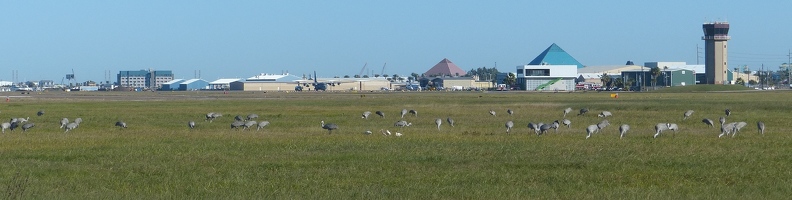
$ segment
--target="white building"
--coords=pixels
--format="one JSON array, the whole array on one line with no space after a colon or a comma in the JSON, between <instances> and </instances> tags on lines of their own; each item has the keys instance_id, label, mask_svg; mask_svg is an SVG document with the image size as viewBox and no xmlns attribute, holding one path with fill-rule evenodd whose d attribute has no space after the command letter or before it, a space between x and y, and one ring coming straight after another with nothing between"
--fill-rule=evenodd
<instances>
[{"instance_id":1,"label":"white building","mask_svg":"<svg viewBox=\"0 0 792 200\"><path fill-rule=\"evenodd\" d=\"M560 90L573 91L575 88L575 80L577 76L578 65L524 65L522 66L517 66L517 84L524 90Z\"/></svg>"}]
</instances>

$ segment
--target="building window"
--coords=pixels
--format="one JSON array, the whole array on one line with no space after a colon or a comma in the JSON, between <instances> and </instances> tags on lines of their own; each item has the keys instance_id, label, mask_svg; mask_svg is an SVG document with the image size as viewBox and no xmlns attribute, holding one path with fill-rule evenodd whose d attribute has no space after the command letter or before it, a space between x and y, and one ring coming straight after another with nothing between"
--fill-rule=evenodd
<instances>
[{"instance_id":1,"label":"building window","mask_svg":"<svg viewBox=\"0 0 792 200\"><path fill-rule=\"evenodd\" d=\"M548 69L526 69L525 72L525 76L550 76L549 73L550 70Z\"/></svg>"}]
</instances>

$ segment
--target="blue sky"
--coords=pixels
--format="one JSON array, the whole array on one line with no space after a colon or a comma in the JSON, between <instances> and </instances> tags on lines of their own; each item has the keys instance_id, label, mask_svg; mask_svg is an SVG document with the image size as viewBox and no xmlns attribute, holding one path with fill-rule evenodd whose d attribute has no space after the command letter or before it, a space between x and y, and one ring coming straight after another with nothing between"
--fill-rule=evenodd
<instances>
[{"instance_id":1,"label":"blue sky","mask_svg":"<svg viewBox=\"0 0 792 200\"><path fill-rule=\"evenodd\" d=\"M729 21L731 25L729 48L729 68L747 65L756 70L763 64L772 70L789 61L787 55L792 47L791 1L732 2L726 1L551 1L430 1L418 0L388 1L369 0L357 1L157 1L0 1L0 80L12 80L11 72L17 70L19 81L48 79L58 82L74 68L78 81L105 81L108 70L112 82L119 70L137 70L142 69L173 70L177 78L193 78L199 69L202 78L210 81L219 78L245 78L261 73L279 73L287 71L301 76L316 70L320 77L328 77L358 74L366 62L375 75L381 73L383 64L387 63L385 74L423 73L445 57L465 70L496 65L500 71L513 71L515 66L528 63L552 43L556 43L584 65L622 65L628 60L640 63L651 61L681 61L696 64L696 44L703 48L701 24L708 21Z\"/></svg>"}]
</instances>

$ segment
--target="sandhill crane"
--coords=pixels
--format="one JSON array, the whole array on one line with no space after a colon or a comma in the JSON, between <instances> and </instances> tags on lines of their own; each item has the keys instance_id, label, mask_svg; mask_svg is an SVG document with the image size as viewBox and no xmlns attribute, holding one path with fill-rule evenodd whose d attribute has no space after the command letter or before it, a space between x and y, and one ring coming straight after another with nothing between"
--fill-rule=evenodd
<instances>
[{"instance_id":1,"label":"sandhill crane","mask_svg":"<svg viewBox=\"0 0 792 200\"><path fill-rule=\"evenodd\" d=\"M375 111L375 114L379 115L382 119L383 117L384 119L385 115L382 111Z\"/></svg>"},{"instance_id":2,"label":"sandhill crane","mask_svg":"<svg viewBox=\"0 0 792 200\"><path fill-rule=\"evenodd\" d=\"M626 124L624 124L620 126L619 129L620 134L620 138L623 138L627 132L630 128L630 126Z\"/></svg>"},{"instance_id":3,"label":"sandhill crane","mask_svg":"<svg viewBox=\"0 0 792 200\"><path fill-rule=\"evenodd\" d=\"M72 122L73 123L68 123L65 127L65 132L63 133L67 133L69 131L74 129L78 127L78 125L77 124Z\"/></svg>"},{"instance_id":4,"label":"sandhill crane","mask_svg":"<svg viewBox=\"0 0 792 200\"><path fill-rule=\"evenodd\" d=\"M655 128L656 134L652 137L655 138L660 135L661 132L662 134L662 131L668 130L670 125L669 123L660 123L656 124Z\"/></svg>"},{"instance_id":5,"label":"sandhill crane","mask_svg":"<svg viewBox=\"0 0 792 200\"><path fill-rule=\"evenodd\" d=\"M690 117L693 113L695 111L691 110L686 111L683 115L683 120L685 120Z\"/></svg>"},{"instance_id":6,"label":"sandhill crane","mask_svg":"<svg viewBox=\"0 0 792 200\"><path fill-rule=\"evenodd\" d=\"M196 124L195 123L194 121L189 121L188 124L188 126L190 129L194 129Z\"/></svg>"},{"instance_id":7,"label":"sandhill crane","mask_svg":"<svg viewBox=\"0 0 792 200\"><path fill-rule=\"evenodd\" d=\"M579 112L578 116L586 114L589 110L587 109L589 108L581 108Z\"/></svg>"},{"instance_id":8,"label":"sandhill crane","mask_svg":"<svg viewBox=\"0 0 792 200\"><path fill-rule=\"evenodd\" d=\"M540 124L536 124L531 122L529 123L528 123L527 127L532 130L538 135L539 135L539 130L541 126Z\"/></svg>"},{"instance_id":9,"label":"sandhill crane","mask_svg":"<svg viewBox=\"0 0 792 200\"><path fill-rule=\"evenodd\" d=\"M409 110L410 115L411 114L413 114L414 117L417 117L417 113L418 114L416 110L411 110L413 109Z\"/></svg>"},{"instance_id":10,"label":"sandhill crane","mask_svg":"<svg viewBox=\"0 0 792 200\"><path fill-rule=\"evenodd\" d=\"M241 115L237 115L233 118L237 121L245 121L245 120L244 117L243 119Z\"/></svg>"},{"instance_id":11,"label":"sandhill crane","mask_svg":"<svg viewBox=\"0 0 792 200\"><path fill-rule=\"evenodd\" d=\"M496 116L496 112L493 110L489 110L489 114L493 116Z\"/></svg>"},{"instance_id":12,"label":"sandhill crane","mask_svg":"<svg viewBox=\"0 0 792 200\"><path fill-rule=\"evenodd\" d=\"M552 127L549 127L555 130L553 131L557 133L557 129L559 128L560 124L558 120L556 120L550 125Z\"/></svg>"},{"instance_id":13,"label":"sandhill crane","mask_svg":"<svg viewBox=\"0 0 792 200\"><path fill-rule=\"evenodd\" d=\"M63 127L69 123L69 122L68 118L62 118L60 122L61 124L60 128L65 128Z\"/></svg>"},{"instance_id":14,"label":"sandhill crane","mask_svg":"<svg viewBox=\"0 0 792 200\"><path fill-rule=\"evenodd\" d=\"M394 135L394 136L399 137L401 137L403 134L399 132L395 132Z\"/></svg>"},{"instance_id":15,"label":"sandhill crane","mask_svg":"<svg viewBox=\"0 0 792 200\"><path fill-rule=\"evenodd\" d=\"M609 120L605 120L601 121L601 122L597 124L598 129L599 129L598 131L603 129L609 125L610 125L608 121Z\"/></svg>"},{"instance_id":16,"label":"sandhill crane","mask_svg":"<svg viewBox=\"0 0 792 200\"><path fill-rule=\"evenodd\" d=\"M734 129L733 132L732 137L734 137L741 129L742 128L748 125L747 124L746 122L736 122L733 129Z\"/></svg>"},{"instance_id":17,"label":"sandhill crane","mask_svg":"<svg viewBox=\"0 0 792 200\"><path fill-rule=\"evenodd\" d=\"M760 121L758 121L757 124L757 126L759 133L763 135L764 134L765 126L764 122Z\"/></svg>"},{"instance_id":18,"label":"sandhill crane","mask_svg":"<svg viewBox=\"0 0 792 200\"><path fill-rule=\"evenodd\" d=\"M371 135L372 133L373 132L369 130L365 130L367 131L364 131L364 135Z\"/></svg>"},{"instance_id":19,"label":"sandhill crane","mask_svg":"<svg viewBox=\"0 0 792 200\"><path fill-rule=\"evenodd\" d=\"M263 121L259 123L258 123L257 127L257 131L269 125L270 122L268 121Z\"/></svg>"},{"instance_id":20,"label":"sandhill crane","mask_svg":"<svg viewBox=\"0 0 792 200\"><path fill-rule=\"evenodd\" d=\"M80 119L79 117L75 119L74 122L75 123L79 126L82 122L83 121L81 117Z\"/></svg>"},{"instance_id":21,"label":"sandhill crane","mask_svg":"<svg viewBox=\"0 0 792 200\"><path fill-rule=\"evenodd\" d=\"M222 117L222 114L218 113L211 112L206 115L206 121L209 121L210 123L215 119L219 117Z\"/></svg>"},{"instance_id":22,"label":"sandhill crane","mask_svg":"<svg viewBox=\"0 0 792 200\"><path fill-rule=\"evenodd\" d=\"M726 108L728 109L725 109L725 114L727 117L730 116L731 112L730 109Z\"/></svg>"},{"instance_id":23,"label":"sandhill crane","mask_svg":"<svg viewBox=\"0 0 792 200\"><path fill-rule=\"evenodd\" d=\"M440 130L440 127L442 123L442 119L438 118L435 120L436 125L438 130Z\"/></svg>"},{"instance_id":24,"label":"sandhill crane","mask_svg":"<svg viewBox=\"0 0 792 200\"><path fill-rule=\"evenodd\" d=\"M10 125L9 129L12 131L14 131L18 126L19 122L13 121L15 122L11 122Z\"/></svg>"},{"instance_id":25,"label":"sandhill crane","mask_svg":"<svg viewBox=\"0 0 792 200\"><path fill-rule=\"evenodd\" d=\"M33 123L28 123L23 125L21 126L23 127L21 127L23 131L24 132L25 132L29 129L33 128L36 125Z\"/></svg>"},{"instance_id":26,"label":"sandhill crane","mask_svg":"<svg viewBox=\"0 0 792 200\"><path fill-rule=\"evenodd\" d=\"M719 118L719 121L721 125L725 124L726 120L726 118L722 116Z\"/></svg>"},{"instance_id":27,"label":"sandhill crane","mask_svg":"<svg viewBox=\"0 0 792 200\"><path fill-rule=\"evenodd\" d=\"M46 113L42 110L39 110L36 114L38 115L36 116L41 116L45 114Z\"/></svg>"},{"instance_id":28,"label":"sandhill crane","mask_svg":"<svg viewBox=\"0 0 792 200\"><path fill-rule=\"evenodd\" d=\"M6 133L5 132L6 129L10 129L11 125L11 123L7 122L3 122L5 123L0 124L0 126L2 129L2 133Z\"/></svg>"},{"instance_id":29,"label":"sandhill crane","mask_svg":"<svg viewBox=\"0 0 792 200\"><path fill-rule=\"evenodd\" d=\"M668 129L674 131L675 134L679 129L678 125L674 123L669 123L668 125Z\"/></svg>"},{"instance_id":30,"label":"sandhill crane","mask_svg":"<svg viewBox=\"0 0 792 200\"><path fill-rule=\"evenodd\" d=\"M239 128L244 126L245 124L245 122L236 120L235 121L231 123L230 128L233 129L239 130Z\"/></svg>"},{"instance_id":31,"label":"sandhill crane","mask_svg":"<svg viewBox=\"0 0 792 200\"><path fill-rule=\"evenodd\" d=\"M401 112L401 118L404 118L404 114L405 116L408 112L408 110L407 109L403 109Z\"/></svg>"},{"instance_id":32,"label":"sandhill crane","mask_svg":"<svg viewBox=\"0 0 792 200\"><path fill-rule=\"evenodd\" d=\"M362 118L364 119L368 119L369 115L370 117L371 112L369 111L365 111L364 113L363 111Z\"/></svg>"},{"instance_id":33,"label":"sandhill crane","mask_svg":"<svg viewBox=\"0 0 792 200\"><path fill-rule=\"evenodd\" d=\"M714 122L711 120L707 118L703 118L705 119L702 119L702 122L711 127L714 127Z\"/></svg>"},{"instance_id":34,"label":"sandhill crane","mask_svg":"<svg viewBox=\"0 0 792 200\"><path fill-rule=\"evenodd\" d=\"M506 129L507 127L507 133L510 133L510 131L513 127L514 125L513 121L508 121L505 124Z\"/></svg>"},{"instance_id":35,"label":"sandhill crane","mask_svg":"<svg viewBox=\"0 0 792 200\"><path fill-rule=\"evenodd\" d=\"M572 109L573 108L570 107L566 108L563 112L563 116L565 119L565 116L569 113L571 113Z\"/></svg>"},{"instance_id":36,"label":"sandhill crane","mask_svg":"<svg viewBox=\"0 0 792 200\"><path fill-rule=\"evenodd\" d=\"M384 136L388 136L392 134L391 133L389 130L385 130L381 129L380 131Z\"/></svg>"},{"instance_id":37,"label":"sandhill crane","mask_svg":"<svg viewBox=\"0 0 792 200\"><path fill-rule=\"evenodd\" d=\"M260 117L256 114L249 114L248 116L247 114L246 120L258 119L256 118Z\"/></svg>"},{"instance_id":38,"label":"sandhill crane","mask_svg":"<svg viewBox=\"0 0 792 200\"><path fill-rule=\"evenodd\" d=\"M450 126L454 127L454 120L451 118L449 117L445 120L448 122Z\"/></svg>"},{"instance_id":39,"label":"sandhill crane","mask_svg":"<svg viewBox=\"0 0 792 200\"><path fill-rule=\"evenodd\" d=\"M507 112L510 116L513 115L513 110L509 109L507 109Z\"/></svg>"},{"instance_id":40,"label":"sandhill crane","mask_svg":"<svg viewBox=\"0 0 792 200\"><path fill-rule=\"evenodd\" d=\"M328 134L331 134L333 130L337 130L338 129L338 125L337 125L333 123L331 123L325 124L324 121L321 121L321 127L324 129L328 130Z\"/></svg>"},{"instance_id":41,"label":"sandhill crane","mask_svg":"<svg viewBox=\"0 0 792 200\"><path fill-rule=\"evenodd\" d=\"M567 119L563 119L562 122L563 124L569 128L570 128L571 124L571 121Z\"/></svg>"},{"instance_id":42,"label":"sandhill crane","mask_svg":"<svg viewBox=\"0 0 792 200\"><path fill-rule=\"evenodd\" d=\"M248 129L246 130L250 130L251 127L258 124L257 122L253 120L248 120L250 121L246 121L243 126L243 130Z\"/></svg>"},{"instance_id":43,"label":"sandhill crane","mask_svg":"<svg viewBox=\"0 0 792 200\"><path fill-rule=\"evenodd\" d=\"M606 118L613 115L612 114L612 113L608 111L602 111L599 115L598 113L598 117Z\"/></svg>"},{"instance_id":44,"label":"sandhill crane","mask_svg":"<svg viewBox=\"0 0 792 200\"><path fill-rule=\"evenodd\" d=\"M117 121L115 124L115 126L119 126L121 128L127 128L127 124L125 122L121 121Z\"/></svg>"},{"instance_id":45,"label":"sandhill crane","mask_svg":"<svg viewBox=\"0 0 792 200\"><path fill-rule=\"evenodd\" d=\"M412 124L407 122L403 120L401 120L394 123L395 128L396 127L398 127L402 128L407 126L411 126Z\"/></svg>"},{"instance_id":46,"label":"sandhill crane","mask_svg":"<svg viewBox=\"0 0 792 200\"><path fill-rule=\"evenodd\" d=\"M589 125L586 129L587 134L586 139L587 139L591 137L593 133L595 133L599 130L597 125Z\"/></svg>"},{"instance_id":47,"label":"sandhill crane","mask_svg":"<svg viewBox=\"0 0 792 200\"><path fill-rule=\"evenodd\" d=\"M547 132L547 130L551 129L552 127L552 125L550 124L544 124L539 127L539 135L541 135Z\"/></svg>"},{"instance_id":48,"label":"sandhill crane","mask_svg":"<svg viewBox=\"0 0 792 200\"><path fill-rule=\"evenodd\" d=\"M729 134L733 132L731 131L734 131L734 128L736 124L736 122L731 122L733 123L723 124L721 126L721 134L719 134L719 138L721 137Z\"/></svg>"}]
</instances>

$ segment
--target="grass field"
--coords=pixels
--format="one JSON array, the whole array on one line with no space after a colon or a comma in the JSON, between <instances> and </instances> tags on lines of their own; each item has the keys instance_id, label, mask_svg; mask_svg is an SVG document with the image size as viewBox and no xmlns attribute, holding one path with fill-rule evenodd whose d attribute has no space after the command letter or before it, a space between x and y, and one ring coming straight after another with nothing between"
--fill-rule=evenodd
<instances>
[{"instance_id":1,"label":"grass field","mask_svg":"<svg viewBox=\"0 0 792 200\"><path fill-rule=\"evenodd\" d=\"M25 133L18 130L0 135L0 189L4 199L489 199L692 199L786 199L792 192L792 140L788 126L791 95L786 91L749 91L705 92L684 92L620 93L616 99L604 92L550 93L498 92L344 93L182 92L126 93L83 92L35 94L0 104L0 118L28 117L37 126ZM744 121L750 124L734 137L718 138L719 128L710 128L701 123L702 118L718 119L726 108L732 109L729 122ZM555 133L537 136L525 126L530 122L549 123L562 117L562 109L572 106L572 128L562 127ZM264 131L239 131L228 129L234 116L255 113L272 123ZM418 110L418 117L404 117L414 125L401 130L403 137L383 136L378 130L400 131L394 125L402 108ZM602 121L595 115L602 110L612 111L611 125L589 139L585 139L585 126ZM675 134L670 131L653 140L653 125L660 122L678 123L681 130ZM58 123L62 117L85 119L79 128L64 134ZM454 117L456 128L444 124L438 132L433 119ZM386 118L361 119L360 114L366 111L385 111ZM319 127L322 120L341 127L331 134ZM628 123L632 128L625 138L619 139L617 127ZM211 123L203 120L207 112L219 112L225 115ZM766 135L758 134L755 123L761 120L767 124ZM515 121L516 130L507 135L504 122ZM696 110L691 120L682 121L682 114L689 109ZM112 125L118 120L126 121L130 127L124 130ZM188 130L186 123L192 119L199 123L196 129ZM573 115L585 106L592 111L584 116ZM47 112L42 117L34 115L39 109ZM507 108L515 111L514 117L506 114ZM497 111L497 116L489 116L489 109ZM366 130L374 131L373 135L363 135Z\"/></svg>"}]
</instances>

